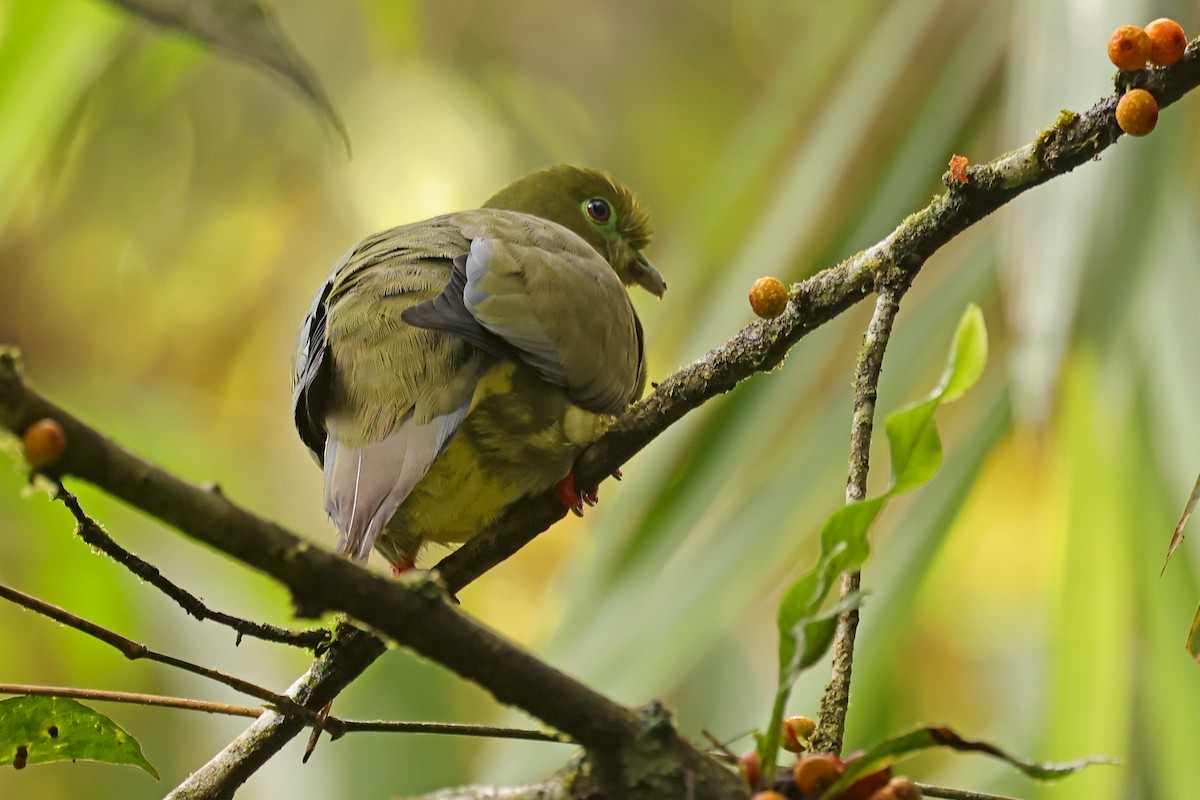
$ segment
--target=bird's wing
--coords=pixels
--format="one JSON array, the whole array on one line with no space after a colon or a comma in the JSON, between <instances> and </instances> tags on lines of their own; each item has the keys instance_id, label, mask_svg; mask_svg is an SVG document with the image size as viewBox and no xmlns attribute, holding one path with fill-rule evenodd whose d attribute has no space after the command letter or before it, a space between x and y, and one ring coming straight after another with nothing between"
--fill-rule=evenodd
<instances>
[{"instance_id":1,"label":"bird's wing","mask_svg":"<svg viewBox=\"0 0 1200 800\"><path fill-rule=\"evenodd\" d=\"M323 462L326 433L323 417L323 411L329 396L329 370L325 366L327 301L337 273L336 267L316 295L300 329L295 349L292 398L295 424L302 440L319 464Z\"/></svg>"},{"instance_id":2,"label":"bird's wing","mask_svg":"<svg viewBox=\"0 0 1200 800\"><path fill-rule=\"evenodd\" d=\"M483 361L481 355L459 338L405 324L400 318L404 310L436 296L451 276L453 258L467 252L470 244L444 217L384 232L366 239L339 262L318 293L301 330L295 361L293 401L295 418L302 439L325 468L325 508L341 533L339 552L364 561L386 523L451 440L468 409Z\"/></svg>"},{"instance_id":3,"label":"bird's wing","mask_svg":"<svg viewBox=\"0 0 1200 800\"><path fill-rule=\"evenodd\" d=\"M401 318L412 326L451 333L490 353L522 362L536 370L546 381L564 387L573 403L597 413L618 413L636 398L642 387L642 330L626 291L613 269L596 250L567 228L539 218L515 212L490 210L457 214L450 217L470 243L469 251L455 259L452 279L438 296L407 309Z\"/></svg>"}]
</instances>

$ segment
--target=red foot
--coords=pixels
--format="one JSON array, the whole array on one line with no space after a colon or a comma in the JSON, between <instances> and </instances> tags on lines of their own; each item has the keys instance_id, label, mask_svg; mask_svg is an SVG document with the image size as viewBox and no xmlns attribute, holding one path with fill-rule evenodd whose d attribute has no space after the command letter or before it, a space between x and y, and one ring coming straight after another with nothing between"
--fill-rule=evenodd
<instances>
[{"instance_id":1,"label":"red foot","mask_svg":"<svg viewBox=\"0 0 1200 800\"><path fill-rule=\"evenodd\" d=\"M399 577L404 573L415 569L415 560L410 557L402 557L392 564L392 571L393 577Z\"/></svg>"},{"instance_id":2,"label":"red foot","mask_svg":"<svg viewBox=\"0 0 1200 800\"><path fill-rule=\"evenodd\" d=\"M557 497L563 505L569 509L577 516L583 517L583 505L595 506L598 501L598 492L597 488L581 491L576 488L574 472L569 472L564 478L557 483L553 487Z\"/></svg>"}]
</instances>

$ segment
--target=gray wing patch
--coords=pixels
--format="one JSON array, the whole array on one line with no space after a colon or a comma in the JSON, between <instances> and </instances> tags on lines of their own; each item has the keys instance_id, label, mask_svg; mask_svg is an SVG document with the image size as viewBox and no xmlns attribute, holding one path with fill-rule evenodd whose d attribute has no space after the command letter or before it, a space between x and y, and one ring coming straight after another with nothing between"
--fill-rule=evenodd
<instances>
[{"instance_id":1,"label":"gray wing patch","mask_svg":"<svg viewBox=\"0 0 1200 800\"><path fill-rule=\"evenodd\" d=\"M495 242L488 237L472 240L470 252L463 263L467 280L463 295L464 308L488 331L504 340L517 351L519 360L534 368L549 382L565 387L569 386L566 368L561 361L557 345L549 337L536 315L523 284L520 291L498 295L487 292L479 286L489 274L487 266L495 249Z\"/></svg>"},{"instance_id":2,"label":"gray wing patch","mask_svg":"<svg viewBox=\"0 0 1200 800\"><path fill-rule=\"evenodd\" d=\"M453 258L452 278L437 297L407 309L400 318L411 325L450 333L495 356L530 366L545 382L565 388L572 403L595 413L619 413L641 389L641 328L623 286L603 257L567 228L514 213L508 222L521 226L511 241L484 227L462 226L470 242L468 252Z\"/></svg>"},{"instance_id":3,"label":"gray wing patch","mask_svg":"<svg viewBox=\"0 0 1200 800\"><path fill-rule=\"evenodd\" d=\"M558 360L557 350L536 322L526 325L485 323L476 315L479 304L493 296L477 288L486 267L479 267L478 253L485 264L491 253L492 241L488 239L477 239L472 242L471 252L454 258L452 277L442 292L432 299L405 309L401 314L401 320L411 325L456 335L487 353L502 358L527 364L549 382L564 387L568 386L565 368Z\"/></svg>"}]
</instances>

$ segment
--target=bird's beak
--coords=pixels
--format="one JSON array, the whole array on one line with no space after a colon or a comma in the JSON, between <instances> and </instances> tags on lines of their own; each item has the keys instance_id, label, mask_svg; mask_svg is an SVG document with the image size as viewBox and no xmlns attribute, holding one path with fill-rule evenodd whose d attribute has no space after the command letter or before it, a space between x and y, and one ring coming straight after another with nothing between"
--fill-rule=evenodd
<instances>
[{"instance_id":1,"label":"bird's beak","mask_svg":"<svg viewBox=\"0 0 1200 800\"><path fill-rule=\"evenodd\" d=\"M655 267L639 251L630 269L630 276L634 282L657 297L661 299L667 288L665 281Z\"/></svg>"}]
</instances>

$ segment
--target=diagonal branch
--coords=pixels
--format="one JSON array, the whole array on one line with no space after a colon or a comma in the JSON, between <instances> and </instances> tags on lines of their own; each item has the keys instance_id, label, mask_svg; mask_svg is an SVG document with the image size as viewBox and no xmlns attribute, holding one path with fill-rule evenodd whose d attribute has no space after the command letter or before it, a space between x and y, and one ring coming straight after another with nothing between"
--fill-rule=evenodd
<instances>
[{"instance_id":1,"label":"diagonal branch","mask_svg":"<svg viewBox=\"0 0 1200 800\"><path fill-rule=\"evenodd\" d=\"M239 787L290 741L304 730L307 721L296 715L288 715L268 710L224 748L193 773L167 796L171 800L222 800L233 797ZM317 711L331 701L363 672L387 647L382 640L353 625L343 624L337 626L332 644L314 662L311 668L285 693L310 710Z\"/></svg>"},{"instance_id":2,"label":"diagonal branch","mask_svg":"<svg viewBox=\"0 0 1200 800\"><path fill-rule=\"evenodd\" d=\"M312 616L332 610L345 611L394 640L488 688L502 701L524 708L587 746L626 739L637 731L636 716L499 637L446 602L444 590L431 583L393 582L314 546L276 525L245 511L222 494L202 489L130 454L27 387L21 379L14 353L0 352L0 422L21 431L29 422L9 424L9 408L23 422L51 416L65 428L68 446L60 465L200 540L273 577L290 589L301 615Z\"/></svg>"},{"instance_id":3,"label":"diagonal branch","mask_svg":"<svg viewBox=\"0 0 1200 800\"><path fill-rule=\"evenodd\" d=\"M970 183L960 184L945 179L949 190L906 219L882 241L790 288L793 298L784 314L772 320L754 322L694 362L661 381L654 393L623 415L609 431L582 455L575 472L582 485L596 485L687 413L757 373L775 368L800 339L869 295L883 269L897 270L897 277L910 283L930 257L957 235L1024 192L1091 161L1122 135L1114 117L1118 95L1112 94L1081 114L1064 111L1052 126L1019 149L967 170ZM515 505L486 531L446 557L438 567L453 592L514 553L567 513L550 493ZM1118 73L1119 89L1137 87L1150 90L1163 109L1200 84L1200 43L1192 41L1183 59L1170 68Z\"/></svg>"}]
</instances>

